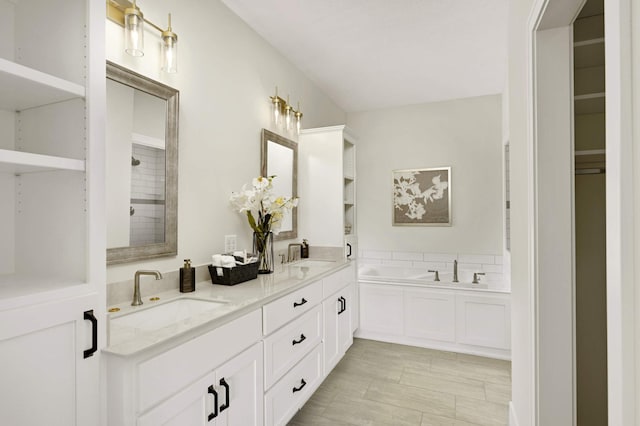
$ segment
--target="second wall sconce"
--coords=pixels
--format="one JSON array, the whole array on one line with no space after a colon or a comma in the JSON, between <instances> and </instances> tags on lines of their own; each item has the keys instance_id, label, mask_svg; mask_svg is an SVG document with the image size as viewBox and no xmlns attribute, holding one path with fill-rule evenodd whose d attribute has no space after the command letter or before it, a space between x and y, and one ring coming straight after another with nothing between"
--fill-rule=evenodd
<instances>
[{"instance_id":1,"label":"second wall sconce","mask_svg":"<svg viewBox=\"0 0 640 426\"><path fill-rule=\"evenodd\" d=\"M287 131L291 131L294 124L298 135L300 133L303 114L300 110L299 102L297 106L299 108L296 110L290 105L288 95L286 101L282 98L278 96L278 89L276 86L275 95L270 97L272 105L272 120L276 128L282 126Z\"/></svg>"},{"instance_id":2,"label":"second wall sconce","mask_svg":"<svg viewBox=\"0 0 640 426\"><path fill-rule=\"evenodd\" d=\"M131 3L127 0L107 0L107 15L109 19L124 27L125 35L125 52L132 56L140 57L144 55L144 23L148 24L155 29L160 32L162 50L161 54L162 62L162 70L168 73L177 73L177 46L178 36L172 31L171 22L171 14L168 14L168 26L166 30L158 26L145 18L141 10L136 4L136 0Z\"/></svg>"}]
</instances>

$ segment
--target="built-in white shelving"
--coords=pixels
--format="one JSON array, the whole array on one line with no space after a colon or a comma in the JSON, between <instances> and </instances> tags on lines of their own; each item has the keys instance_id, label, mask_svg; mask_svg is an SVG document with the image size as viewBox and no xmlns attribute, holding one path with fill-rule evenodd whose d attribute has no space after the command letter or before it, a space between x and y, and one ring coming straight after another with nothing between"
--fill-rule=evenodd
<instances>
[{"instance_id":1,"label":"built-in white shelving","mask_svg":"<svg viewBox=\"0 0 640 426\"><path fill-rule=\"evenodd\" d=\"M82 86L2 58L0 58L0 109L18 111L76 98L84 98L86 89Z\"/></svg>"},{"instance_id":2,"label":"built-in white shelving","mask_svg":"<svg viewBox=\"0 0 640 426\"><path fill-rule=\"evenodd\" d=\"M82 172L85 171L85 161L81 160L45 155L16 151L0 149L0 173L9 173L16 174L31 173L58 170L78 171Z\"/></svg>"}]
</instances>

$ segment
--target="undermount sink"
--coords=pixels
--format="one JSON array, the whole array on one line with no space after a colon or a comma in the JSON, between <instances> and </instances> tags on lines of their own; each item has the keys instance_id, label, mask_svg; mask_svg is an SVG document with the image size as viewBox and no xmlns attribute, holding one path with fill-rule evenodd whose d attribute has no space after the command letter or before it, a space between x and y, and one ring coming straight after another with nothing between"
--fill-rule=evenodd
<instances>
[{"instance_id":1,"label":"undermount sink","mask_svg":"<svg viewBox=\"0 0 640 426\"><path fill-rule=\"evenodd\" d=\"M115 326L129 327L144 330L156 330L176 323L202 313L216 310L224 306L226 302L204 300L200 299L182 298L154 306L118 317L111 319L110 322L111 326Z\"/></svg>"},{"instance_id":2,"label":"undermount sink","mask_svg":"<svg viewBox=\"0 0 640 426\"><path fill-rule=\"evenodd\" d=\"M308 259L304 259L306 260L301 260L291 264L291 266L296 267L312 267L325 266L329 266L336 262L333 260L324 260Z\"/></svg>"}]
</instances>

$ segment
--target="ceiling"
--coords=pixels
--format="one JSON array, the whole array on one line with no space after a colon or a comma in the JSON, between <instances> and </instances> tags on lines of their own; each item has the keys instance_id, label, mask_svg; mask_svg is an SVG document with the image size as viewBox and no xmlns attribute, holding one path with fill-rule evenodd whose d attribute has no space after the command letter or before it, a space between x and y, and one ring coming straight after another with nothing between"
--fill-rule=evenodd
<instances>
[{"instance_id":1,"label":"ceiling","mask_svg":"<svg viewBox=\"0 0 640 426\"><path fill-rule=\"evenodd\" d=\"M259 34L277 49L347 112L362 111L498 93L502 93L506 83L507 49L507 0L221 0Z\"/></svg>"}]
</instances>

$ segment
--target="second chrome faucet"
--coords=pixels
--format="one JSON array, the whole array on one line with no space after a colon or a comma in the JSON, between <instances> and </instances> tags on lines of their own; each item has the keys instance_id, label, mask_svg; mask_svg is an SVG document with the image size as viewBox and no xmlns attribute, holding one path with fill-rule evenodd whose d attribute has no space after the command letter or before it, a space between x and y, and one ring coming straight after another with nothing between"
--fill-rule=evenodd
<instances>
[{"instance_id":1,"label":"second chrome faucet","mask_svg":"<svg viewBox=\"0 0 640 426\"><path fill-rule=\"evenodd\" d=\"M454 260L453 267L453 277L452 281L453 283L457 283L459 282L458 277L458 261L456 260Z\"/></svg>"}]
</instances>

